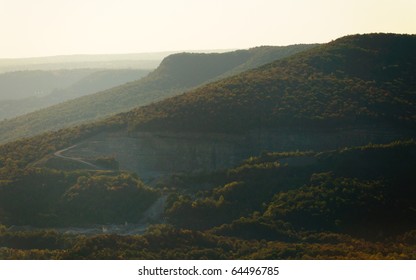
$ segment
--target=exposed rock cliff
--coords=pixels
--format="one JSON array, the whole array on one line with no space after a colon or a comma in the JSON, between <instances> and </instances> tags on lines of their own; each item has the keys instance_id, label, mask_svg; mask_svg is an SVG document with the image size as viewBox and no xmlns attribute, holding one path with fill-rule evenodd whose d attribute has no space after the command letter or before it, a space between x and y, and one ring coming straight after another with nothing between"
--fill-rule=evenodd
<instances>
[{"instance_id":1,"label":"exposed rock cliff","mask_svg":"<svg viewBox=\"0 0 416 280\"><path fill-rule=\"evenodd\" d=\"M154 132L140 132L130 135L126 133L101 133L80 143L64 153L66 157L82 158L86 160L104 156L113 156L119 163L121 169L135 171L142 179L147 180L161 176L179 172L191 172L217 170L230 167L237 164L246 158L267 151L320 150L372 143L386 143L394 140L415 137L415 132L401 129L378 127L363 127L359 128L332 130L291 130L269 131L254 131L244 134L210 134L188 133Z\"/></svg>"}]
</instances>

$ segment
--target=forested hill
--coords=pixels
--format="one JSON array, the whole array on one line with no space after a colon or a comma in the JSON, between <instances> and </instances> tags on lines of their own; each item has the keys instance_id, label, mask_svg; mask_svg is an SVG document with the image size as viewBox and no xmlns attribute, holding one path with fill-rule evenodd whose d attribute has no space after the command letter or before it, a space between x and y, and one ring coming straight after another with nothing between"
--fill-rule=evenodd
<instances>
[{"instance_id":1,"label":"forested hill","mask_svg":"<svg viewBox=\"0 0 416 280\"><path fill-rule=\"evenodd\" d=\"M98 123L69 128L0 146L0 165L5 174L39 159L47 154L72 145L83 139L107 129L123 130L127 125L131 131L169 130L174 131L223 132L232 133L266 128L313 129L342 128L346 126L375 126L400 128L405 127L414 132L416 113L416 100L415 71L415 57L412 53L416 46L416 35L376 34L345 37L286 59L210 84L170 99L114 116ZM57 120L64 119L68 112L59 110L53 115ZM120 88L120 96L124 93L121 89L132 87L136 82ZM372 76L359 70L366 66ZM80 104L80 110L73 109L80 114L85 114ZM44 124L53 128L53 123L44 122ZM7 134L7 130L3 125L2 132ZM28 127L33 123L27 120ZM118 106L113 103L110 108ZM91 98L91 106L95 101ZM108 97L112 96L108 90Z\"/></svg>"},{"instance_id":2,"label":"forested hill","mask_svg":"<svg viewBox=\"0 0 416 280\"><path fill-rule=\"evenodd\" d=\"M159 67L145 78L87 96L72 100L9 120L0 122L0 143L37 134L41 132L58 129L72 125L105 117L167 98L184 92L204 83L270 62L314 47L317 45L295 45L284 47L261 47L224 53L201 54L195 53L184 53L172 55L164 59Z\"/></svg>"},{"instance_id":3,"label":"forested hill","mask_svg":"<svg viewBox=\"0 0 416 280\"><path fill-rule=\"evenodd\" d=\"M281 60L188 91L184 94L102 120L45 133L0 145L0 254L3 258L118 259L416 259L416 142L414 138L416 130L416 76L416 35L370 34L348 36ZM144 80L101 93L108 98L108 110L118 108L117 98L134 103L139 97L138 85L154 95L164 88L181 85L190 88L193 81L203 83L221 76L227 70L205 66L216 61L230 64L229 73L250 62L249 55L239 64L233 54L227 60L216 53L206 64L201 63L209 56L195 54L201 65L181 54L166 59L161 67ZM91 225L130 224L148 220L147 209L165 200L163 221L164 225L151 225L143 235L125 236L114 234L78 236L49 231L21 231L12 225L44 227L87 227ZM357 137L356 131L366 135L376 132L387 133L391 141L367 141L366 137ZM144 171L150 171L152 188L147 186L138 178L146 175ZM320 142L320 149L302 147L302 143ZM64 110L55 112L55 118L72 116ZM101 104L101 95L95 95L90 104ZM220 166L220 154L231 159ZM53 128L53 118L48 118L44 125ZM343 138L342 145L332 146L339 138ZM78 114L83 114L84 105L79 105ZM352 144L358 139L366 145ZM283 140L291 144L284 147ZM182 164L187 168L175 168Z\"/></svg>"},{"instance_id":4,"label":"forested hill","mask_svg":"<svg viewBox=\"0 0 416 280\"><path fill-rule=\"evenodd\" d=\"M257 67L292 55L309 49L318 46L317 44L301 44L283 47L269 46L256 47L246 50L240 50L224 53L182 53L169 56L163 60L160 66L149 76L149 80L158 81L157 85L164 88L169 87L177 87L182 86L192 87L222 78L231 76Z\"/></svg>"},{"instance_id":5,"label":"forested hill","mask_svg":"<svg viewBox=\"0 0 416 280\"><path fill-rule=\"evenodd\" d=\"M131 129L144 131L159 130L214 132L238 132L264 128L299 127L333 128L343 126L376 125L385 125L415 127L416 115L416 57L414 53L416 46L416 35L380 34L369 34L344 37L324 45L264 66L205 86L176 97L135 110L126 115L126 121L130 122Z\"/></svg>"}]
</instances>

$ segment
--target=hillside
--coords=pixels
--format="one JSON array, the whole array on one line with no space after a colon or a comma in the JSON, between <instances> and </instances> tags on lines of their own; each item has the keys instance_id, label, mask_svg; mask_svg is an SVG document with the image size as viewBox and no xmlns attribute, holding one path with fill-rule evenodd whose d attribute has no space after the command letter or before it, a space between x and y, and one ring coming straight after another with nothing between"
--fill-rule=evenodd
<instances>
[{"instance_id":1,"label":"hillside","mask_svg":"<svg viewBox=\"0 0 416 280\"><path fill-rule=\"evenodd\" d=\"M55 89L68 87L98 70L94 69L78 69L76 70L67 70L45 71L38 70L30 71L19 71L0 74L0 86L1 92L0 99L1 101L8 100L16 100L24 98L33 97L37 96L38 97L44 96L51 93Z\"/></svg>"},{"instance_id":2,"label":"hillside","mask_svg":"<svg viewBox=\"0 0 416 280\"><path fill-rule=\"evenodd\" d=\"M247 159L242 164L226 170L208 175L177 176L174 183L177 187L188 190L188 194L171 198L167 211L168 220L178 227L202 230L213 228L217 234L259 239L290 238L281 236L283 229L279 229L279 222L288 222L294 231L324 231L341 233L372 240L383 237L399 234L414 229L416 225L413 206L416 202L416 192L413 186L416 181L415 173L416 159L416 142L412 140L379 145L370 145L323 152L295 152L265 153L260 156ZM191 194L198 190L198 186L210 186L193 198ZM249 216L257 211L257 215ZM239 217L249 217L243 220ZM262 229L256 232L256 228Z\"/></svg>"},{"instance_id":3,"label":"hillside","mask_svg":"<svg viewBox=\"0 0 416 280\"><path fill-rule=\"evenodd\" d=\"M6 259L165 259L389 259L415 259L415 226L414 205L416 201L416 192L411 186L415 184L416 146L415 140L381 145L370 145L320 153L309 152L266 153L261 156L250 158L240 165L221 172L188 176L177 176L165 184L176 188L167 199L165 216L167 224L150 226L143 234L124 235L91 233L77 235L48 230L0 227L0 255ZM123 173L96 171L74 171L70 172L30 169L18 181L0 182L1 221L6 224L63 225L97 222L137 221L149 200L153 201L158 194L145 186L133 176ZM16 199L25 203L13 204Z\"/></svg>"},{"instance_id":4,"label":"hillside","mask_svg":"<svg viewBox=\"0 0 416 280\"><path fill-rule=\"evenodd\" d=\"M0 122L0 142L4 142L19 138L33 135L45 131L57 129L79 123L94 120L125 111L173 96L200 85L205 82L219 78L225 75L230 75L234 73L234 69L244 65L244 70L247 66L248 61L253 67L262 62L270 62L276 59L282 58L306 49L314 47L316 45L297 45L284 47L268 47L267 56L263 55L263 48L259 48L223 53L202 54L194 53L185 53L167 56L156 70L143 79L67 102L10 120ZM252 61L260 61L255 63Z\"/></svg>"},{"instance_id":5,"label":"hillside","mask_svg":"<svg viewBox=\"0 0 416 280\"><path fill-rule=\"evenodd\" d=\"M415 137L415 82L413 68L416 62L412 50L416 43L415 36L387 34L370 34L345 37L322 46L232 77L215 82L178 96L115 116L101 122L59 131L1 146L3 163L9 158L22 166L40 159L48 153L77 144L70 152L72 156L83 158L116 155L121 168L131 170L146 178L174 173L224 168L263 151L312 150L324 150L370 143L383 143ZM148 81L167 75L170 62L184 54L168 57L156 72L158 76L152 74L138 82L119 87L121 100L136 97L125 90L130 87L132 93L137 91L136 85L158 85ZM65 119L69 115L63 110L55 113L55 119ZM43 119L42 126L53 127L54 119ZM86 108L81 106L73 109L81 115L93 113L79 109ZM26 124L32 129L38 128L36 123L28 119ZM25 148L33 145L38 148L29 152ZM115 90L103 92L111 98ZM82 99L91 98L90 105L94 104L93 95ZM364 74L361 70L365 64L368 70ZM65 104L77 105L76 100ZM115 101L110 108L118 107ZM173 84L178 79L170 79ZM177 162L177 158L186 159ZM7 151L14 151L13 156ZM207 55L197 54L203 58Z\"/></svg>"},{"instance_id":6,"label":"hillside","mask_svg":"<svg viewBox=\"0 0 416 280\"><path fill-rule=\"evenodd\" d=\"M294 55L190 90L183 94L98 121L49 132L0 145L0 225L0 254L3 258L112 259L416 259L416 221L415 211L416 197L416 110L415 35L381 34L348 36ZM250 60L247 56L239 61L233 52L226 62L232 69L205 68L203 73L196 71L195 61L184 54L168 57L155 72L142 80L156 88L192 84L183 76L192 75L192 81L201 83L204 77L210 80L241 67ZM115 224L118 228L122 222L135 223L136 230L131 235L103 234L95 233L82 237L65 233L68 226L89 226L93 224ZM143 218L152 204L164 209L163 219L157 219L141 234ZM208 64L223 61L216 53L212 59L205 55L195 55ZM169 72L171 65L183 65L179 72ZM59 227L54 232L33 227ZM157 77L164 77L161 83L149 83Z\"/></svg>"},{"instance_id":7,"label":"hillside","mask_svg":"<svg viewBox=\"0 0 416 280\"><path fill-rule=\"evenodd\" d=\"M90 94L116 86L141 78L150 72L150 70L118 69L110 70L96 69L82 70L64 70L51 72L43 71L24 71L0 75L0 79L5 76L15 76L6 82L4 78L0 85L1 92L3 93L2 98L9 98L0 102L0 119L10 118L18 116L68 100ZM70 77L64 79L62 73L72 73Z\"/></svg>"},{"instance_id":8,"label":"hillside","mask_svg":"<svg viewBox=\"0 0 416 280\"><path fill-rule=\"evenodd\" d=\"M416 137L415 121L416 117L415 81L413 69L416 63L412 49L416 44L415 35L373 34L345 37L323 46L306 51L294 56L209 84L175 97L121 114L102 122L102 127L107 124L123 128L116 131L106 131L84 138L66 154L75 158L90 158L114 155L122 168L135 172L146 182L153 182L170 174L219 170L237 164L245 158L267 151L313 150L318 151L375 143L384 143Z\"/></svg>"},{"instance_id":9,"label":"hillside","mask_svg":"<svg viewBox=\"0 0 416 280\"><path fill-rule=\"evenodd\" d=\"M346 37L291 57L208 85L174 98L135 110L127 116L127 120L134 125L134 130L141 131L158 130L208 132L240 132L264 129L277 129L285 127L314 128L333 128L369 125L389 125L393 127L402 126L414 128L416 119L416 75L415 71L416 59L412 51L416 46L416 35L372 34Z\"/></svg>"}]
</instances>

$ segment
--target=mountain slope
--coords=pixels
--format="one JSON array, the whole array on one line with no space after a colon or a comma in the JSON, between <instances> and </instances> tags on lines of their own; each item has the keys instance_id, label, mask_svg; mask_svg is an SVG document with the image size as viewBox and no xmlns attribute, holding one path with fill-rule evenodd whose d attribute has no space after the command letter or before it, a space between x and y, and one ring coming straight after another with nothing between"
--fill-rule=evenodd
<instances>
[{"instance_id":1,"label":"mountain slope","mask_svg":"<svg viewBox=\"0 0 416 280\"><path fill-rule=\"evenodd\" d=\"M290 224L295 230L332 231L363 237L374 240L384 235L398 234L415 228L416 222L413 206L416 201L416 190L412 187L415 183L416 141L406 141L379 145L370 145L323 152L265 153L261 156L248 159L238 166L210 176L195 176L193 181L201 185L209 185L213 186L194 199L189 196L177 197L171 200L167 213L170 222L183 228L205 229L217 226L216 232L225 235L238 236L249 239L265 239L273 240L290 237L287 233L282 236L283 231L282 222ZM186 180L180 185L177 179L175 186L184 187ZM260 212L246 219L239 218L249 216L256 211Z\"/></svg>"},{"instance_id":2,"label":"mountain slope","mask_svg":"<svg viewBox=\"0 0 416 280\"><path fill-rule=\"evenodd\" d=\"M416 197L416 141L401 139L415 137L415 59L416 35L371 34L345 37L325 45L199 88L178 96L96 122L45 133L0 146L0 221L6 225L87 225L95 223L134 222L141 218L147 200L158 201L161 193L154 189L159 187L167 194L164 225L151 225L143 235L123 236L108 234L69 239L65 235L37 232L14 232L0 225L0 252L8 258L109 258L254 259L415 259L416 223L415 209ZM149 174L141 171L150 171L163 180L153 188L145 187L137 177ZM84 163L108 163L116 168L136 171L137 175L117 170L93 170Z\"/></svg>"},{"instance_id":3,"label":"mountain slope","mask_svg":"<svg viewBox=\"0 0 416 280\"><path fill-rule=\"evenodd\" d=\"M302 149L314 149L323 150L352 145L362 145L370 142L383 143L415 136L415 72L410 70L416 63L412 51L416 45L415 35L371 34L345 37L325 45L226 79L212 83L182 95L106 119L98 123L75 127L0 146L2 166L10 172L15 164L21 167L38 160L47 154L83 141L93 155L98 140L104 146L99 154L107 152L111 155L121 152L124 146L114 143L112 139L131 145L130 137L136 137L139 153L129 152L128 156L143 165L150 164L150 168L165 168L169 173L179 171L182 163L196 168L210 166L224 167L262 151L278 151ZM363 61L367 61L367 67L372 75L370 81L367 72L360 74ZM188 159L180 164L171 164L178 157L178 153L185 153L180 157ZM66 117L66 111L57 112L56 118ZM85 150L81 149L77 157L85 155ZM110 136L105 134L105 130L111 130ZM131 131L127 137L126 126ZM142 157L148 155L149 162ZM88 145L89 137L94 140ZM127 84L133 88L136 83ZM113 92L105 92L111 97ZM28 118L27 125L32 124Z\"/></svg>"},{"instance_id":4,"label":"mountain slope","mask_svg":"<svg viewBox=\"0 0 416 280\"><path fill-rule=\"evenodd\" d=\"M75 70L66 70L44 71L39 70L35 71L19 71L0 74L0 90L1 88L0 100L16 100L24 98L47 95L57 88L65 88L98 70L95 69L77 69Z\"/></svg>"},{"instance_id":5,"label":"mountain slope","mask_svg":"<svg viewBox=\"0 0 416 280\"><path fill-rule=\"evenodd\" d=\"M0 101L0 119L11 118L62 102L100 91L138 79L148 74L151 70L121 69L108 70L92 69L86 70L66 70L66 72L80 72L85 73L85 76L81 76L68 82L69 81L61 82L62 79L55 81L49 77L41 80L36 78L36 82L42 85L49 85L45 90L37 89L33 84L22 79L15 79L12 85L20 86L24 85L28 91L32 92L32 96L21 99L5 100ZM18 93L14 97L18 96L22 91L15 89ZM35 95L36 91L44 93L41 95ZM32 71L35 72L47 72L45 71ZM3 90L7 92L7 88Z\"/></svg>"},{"instance_id":6,"label":"mountain slope","mask_svg":"<svg viewBox=\"0 0 416 280\"><path fill-rule=\"evenodd\" d=\"M345 37L330 43L289 58L216 82L179 96L142 108L137 109L125 116L134 130L141 131L158 130L212 132L241 132L256 129L276 129L285 127L314 128L336 128L350 126L381 125L416 127L416 58L412 50L416 47L416 35L372 34Z\"/></svg>"},{"instance_id":7,"label":"mountain slope","mask_svg":"<svg viewBox=\"0 0 416 280\"><path fill-rule=\"evenodd\" d=\"M70 101L7 121L0 122L0 143L36 134L44 131L57 129L78 123L92 120L125 111L170 97L181 93L205 82L219 78L230 70L230 76L234 69L251 61L250 65L256 65L256 56L262 59L260 63L267 60L266 56L258 55L262 48L223 53L201 54L194 53L190 54L183 53L169 56L163 60L160 66L153 72L143 79L94 94ZM269 47L268 59L281 58L315 46L316 45L300 45L283 47Z\"/></svg>"}]
</instances>

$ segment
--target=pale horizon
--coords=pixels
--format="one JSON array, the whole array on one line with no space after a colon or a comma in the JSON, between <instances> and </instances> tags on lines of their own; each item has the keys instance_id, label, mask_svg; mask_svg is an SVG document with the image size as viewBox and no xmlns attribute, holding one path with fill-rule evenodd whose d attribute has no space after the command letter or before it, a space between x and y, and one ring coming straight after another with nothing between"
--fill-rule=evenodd
<instances>
[{"instance_id":1,"label":"pale horizon","mask_svg":"<svg viewBox=\"0 0 416 280\"><path fill-rule=\"evenodd\" d=\"M389 33L416 34L416 1L406 0L389 1L385 0L349 1L319 0L315 1L299 0L285 1L269 0L215 0L211 1L171 0L136 1L132 0L75 0L71 1L57 0L0 0L0 33L2 37L2 43L0 47L0 58L31 58L57 56L151 53L202 50L221 50L244 49L265 45L282 46L296 44L325 43L347 35L373 33Z\"/></svg>"}]
</instances>

